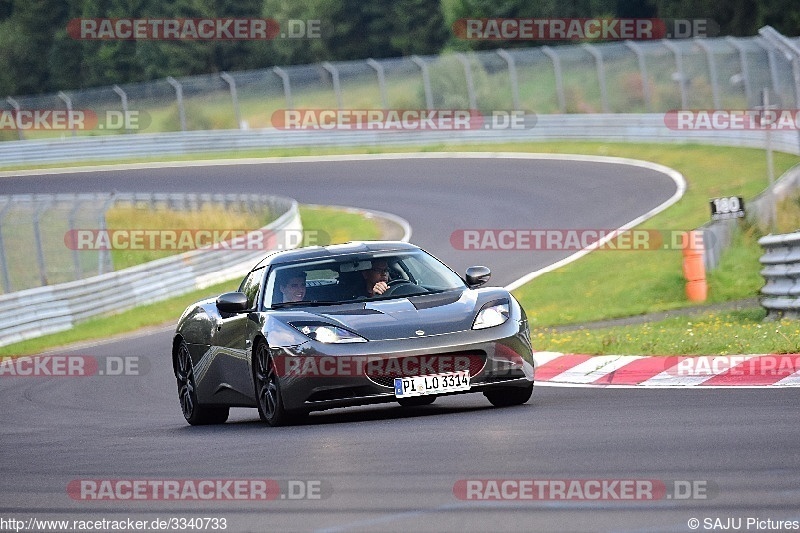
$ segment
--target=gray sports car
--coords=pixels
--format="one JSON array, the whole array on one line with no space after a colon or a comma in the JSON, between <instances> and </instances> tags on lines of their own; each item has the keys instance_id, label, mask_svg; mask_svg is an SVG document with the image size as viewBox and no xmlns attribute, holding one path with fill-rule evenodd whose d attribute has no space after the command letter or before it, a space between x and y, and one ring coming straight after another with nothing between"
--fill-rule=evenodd
<instances>
[{"instance_id":1,"label":"gray sports car","mask_svg":"<svg viewBox=\"0 0 800 533\"><path fill-rule=\"evenodd\" d=\"M401 242L359 242L276 252L261 260L242 281L239 290L190 305L180 317L173 343L172 358L181 408L186 420L192 425L224 423L231 407L256 407L262 420L273 426L285 424L313 411L339 407L387 402L410 406L429 405L439 396L481 391L494 406L520 405L529 399L533 391L534 367L527 317L515 298L503 288L478 288L489 280L490 272L486 267L468 267L463 279L431 255L416 246Z\"/></svg>"}]
</instances>

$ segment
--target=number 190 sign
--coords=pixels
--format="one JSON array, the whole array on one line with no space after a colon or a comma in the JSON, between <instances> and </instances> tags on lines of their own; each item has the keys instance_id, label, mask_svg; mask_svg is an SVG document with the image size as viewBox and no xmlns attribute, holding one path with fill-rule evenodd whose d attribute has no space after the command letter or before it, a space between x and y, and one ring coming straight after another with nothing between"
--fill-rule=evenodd
<instances>
[{"instance_id":1,"label":"number 190 sign","mask_svg":"<svg viewBox=\"0 0 800 533\"><path fill-rule=\"evenodd\" d=\"M745 216L744 202L742 197L731 196L733 197L714 198L710 201L711 213L711 220L721 220L735 218L741 218Z\"/></svg>"}]
</instances>

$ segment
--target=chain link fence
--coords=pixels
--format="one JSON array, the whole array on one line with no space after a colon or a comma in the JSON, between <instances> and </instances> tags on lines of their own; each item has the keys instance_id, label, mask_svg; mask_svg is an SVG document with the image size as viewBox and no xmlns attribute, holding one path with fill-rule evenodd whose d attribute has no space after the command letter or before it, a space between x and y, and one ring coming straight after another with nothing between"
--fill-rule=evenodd
<instances>
[{"instance_id":1,"label":"chain link fence","mask_svg":"<svg viewBox=\"0 0 800 533\"><path fill-rule=\"evenodd\" d=\"M18 195L0 196L0 293L9 293L34 287L57 284L86 278L115 270L111 253L106 249L80 248L69 242L71 233L80 230L102 231L107 229L106 216L110 209L128 207L152 211L163 209L178 211L201 211L207 206L273 219L285 213L291 207L287 199L262 195L222 194L158 193L118 194L96 194Z\"/></svg>"},{"instance_id":2,"label":"chain link fence","mask_svg":"<svg viewBox=\"0 0 800 533\"><path fill-rule=\"evenodd\" d=\"M334 109L432 109L525 110L539 114L568 113L656 113L676 109L750 109L761 104L762 90L768 89L772 103L783 108L800 108L800 39L784 37L768 26L757 37L615 42L424 56L279 67L259 70L184 77L30 97L7 97L2 103L3 110L90 110L96 118L73 130L0 130L0 139L9 140L96 135L169 132L223 129L272 128L271 115L278 110L303 108Z\"/></svg>"}]
</instances>

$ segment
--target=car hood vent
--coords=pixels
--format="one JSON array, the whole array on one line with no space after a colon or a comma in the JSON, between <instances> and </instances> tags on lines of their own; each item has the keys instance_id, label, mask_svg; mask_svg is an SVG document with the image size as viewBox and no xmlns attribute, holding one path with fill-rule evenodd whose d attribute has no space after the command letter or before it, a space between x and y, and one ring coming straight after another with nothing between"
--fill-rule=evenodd
<instances>
[{"instance_id":1,"label":"car hood vent","mask_svg":"<svg viewBox=\"0 0 800 533\"><path fill-rule=\"evenodd\" d=\"M449 291L441 293L427 295L413 296L408 299L417 310L427 309L456 303L461 297L463 291L458 290L456 291Z\"/></svg>"}]
</instances>

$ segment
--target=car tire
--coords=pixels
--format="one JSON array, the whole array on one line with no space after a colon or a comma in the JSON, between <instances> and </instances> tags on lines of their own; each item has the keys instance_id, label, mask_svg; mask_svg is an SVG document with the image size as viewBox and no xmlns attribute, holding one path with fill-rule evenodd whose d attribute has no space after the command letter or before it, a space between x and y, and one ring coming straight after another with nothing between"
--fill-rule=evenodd
<instances>
[{"instance_id":1,"label":"car tire","mask_svg":"<svg viewBox=\"0 0 800 533\"><path fill-rule=\"evenodd\" d=\"M506 387L488 390L483 393L492 405L496 407L505 407L523 404L529 400L533 391L533 382L524 387Z\"/></svg>"},{"instance_id":2,"label":"car tire","mask_svg":"<svg viewBox=\"0 0 800 533\"><path fill-rule=\"evenodd\" d=\"M191 357L185 341L181 341L175 356L175 375L177 382L179 400L185 420L191 425L201 425L222 424L229 418L229 407L205 406L198 403L196 392L196 385Z\"/></svg>"},{"instance_id":3,"label":"car tire","mask_svg":"<svg viewBox=\"0 0 800 533\"><path fill-rule=\"evenodd\" d=\"M302 410L287 410L284 405L279 378L276 367L265 342L257 342L253 358L253 378L259 415L262 421L273 427L283 426L296 421L309 413Z\"/></svg>"},{"instance_id":4,"label":"car tire","mask_svg":"<svg viewBox=\"0 0 800 533\"><path fill-rule=\"evenodd\" d=\"M405 398L401 398L396 401L403 407L412 407L423 406L432 404L436 400L437 396L433 395L426 395L424 396L420 396Z\"/></svg>"}]
</instances>

